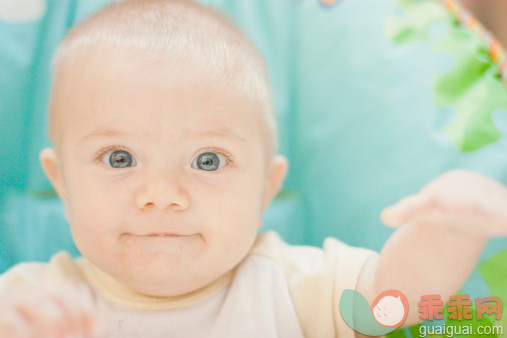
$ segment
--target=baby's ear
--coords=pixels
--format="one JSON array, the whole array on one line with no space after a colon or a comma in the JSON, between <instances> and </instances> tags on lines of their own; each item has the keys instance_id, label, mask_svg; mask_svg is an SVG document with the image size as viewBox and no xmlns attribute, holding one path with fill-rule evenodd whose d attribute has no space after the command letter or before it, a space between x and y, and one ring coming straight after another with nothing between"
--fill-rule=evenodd
<instances>
[{"instance_id":1,"label":"baby's ear","mask_svg":"<svg viewBox=\"0 0 507 338\"><path fill-rule=\"evenodd\" d=\"M67 205L67 201L65 185L61 168L61 163L59 158L54 149L50 148L46 148L41 151L39 158L40 158L41 165L46 175L52 184L57 193L65 205Z\"/></svg>"},{"instance_id":2,"label":"baby's ear","mask_svg":"<svg viewBox=\"0 0 507 338\"><path fill-rule=\"evenodd\" d=\"M288 162L286 158L280 155L273 156L270 166L267 173L264 188L262 204L262 211L270 204L272 200L280 190L286 175L288 167Z\"/></svg>"}]
</instances>

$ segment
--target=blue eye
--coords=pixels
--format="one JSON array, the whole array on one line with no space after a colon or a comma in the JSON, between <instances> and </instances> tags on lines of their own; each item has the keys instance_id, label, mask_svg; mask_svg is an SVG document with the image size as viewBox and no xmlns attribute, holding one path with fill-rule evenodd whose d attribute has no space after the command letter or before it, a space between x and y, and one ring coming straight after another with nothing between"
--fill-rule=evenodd
<instances>
[{"instance_id":1,"label":"blue eye","mask_svg":"<svg viewBox=\"0 0 507 338\"><path fill-rule=\"evenodd\" d=\"M133 156L128 152L124 150L114 150L106 152L103 156L102 160L105 164L110 166L113 168L123 168L135 166L136 162Z\"/></svg>"},{"instance_id":2,"label":"blue eye","mask_svg":"<svg viewBox=\"0 0 507 338\"><path fill-rule=\"evenodd\" d=\"M201 154L192 162L192 168L197 169L208 171L215 171L223 167L227 162L226 158L222 154L210 152L206 152Z\"/></svg>"}]
</instances>

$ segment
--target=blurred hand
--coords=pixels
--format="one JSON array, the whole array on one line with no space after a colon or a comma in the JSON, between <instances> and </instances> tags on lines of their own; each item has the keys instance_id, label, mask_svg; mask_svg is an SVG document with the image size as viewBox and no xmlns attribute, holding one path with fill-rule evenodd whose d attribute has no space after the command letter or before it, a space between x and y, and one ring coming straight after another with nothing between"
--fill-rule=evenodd
<instances>
[{"instance_id":1,"label":"blurred hand","mask_svg":"<svg viewBox=\"0 0 507 338\"><path fill-rule=\"evenodd\" d=\"M43 282L36 285L25 283L14 288L10 288L0 293L0 337L4 338L37 337L94 337L97 325L96 314L91 295L78 285L73 285L58 283Z\"/></svg>"}]
</instances>

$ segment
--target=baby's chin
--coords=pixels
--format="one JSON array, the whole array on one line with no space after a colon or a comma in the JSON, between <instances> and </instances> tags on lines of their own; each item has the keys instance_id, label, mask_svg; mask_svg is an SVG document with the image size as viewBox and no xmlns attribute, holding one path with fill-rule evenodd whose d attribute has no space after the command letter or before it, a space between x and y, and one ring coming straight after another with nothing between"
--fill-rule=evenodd
<instances>
[{"instance_id":1,"label":"baby's chin","mask_svg":"<svg viewBox=\"0 0 507 338\"><path fill-rule=\"evenodd\" d=\"M159 297L173 297L180 296L194 292L203 288L211 284L215 281L221 278L227 279L228 274L239 262L222 260L220 265L214 264L215 260L211 260L205 255L189 258L185 260L179 259L175 260L169 255L158 253L146 254L141 260L132 260L127 257L105 260L103 257L94 262L89 256L88 259L100 269L122 285L138 293L150 296Z\"/></svg>"},{"instance_id":2,"label":"baby's chin","mask_svg":"<svg viewBox=\"0 0 507 338\"><path fill-rule=\"evenodd\" d=\"M109 275L128 288L134 291L145 295L157 297L170 297L181 296L193 292L202 288L211 283L221 276L211 272L205 274L201 271L195 271L195 269L163 269L151 267L146 268L109 271L104 271Z\"/></svg>"},{"instance_id":3,"label":"baby's chin","mask_svg":"<svg viewBox=\"0 0 507 338\"><path fill-rule=\"evenodd\" d=\"M145 280L125 279L124 284L133 290L144 295L154 297L162 297L166 298L175 297L180 297L197 291L203 288L207 285L212 282L212 280L207 283L195 283L195 279L191 278L182 278L168 282L166 279L163 283L159 280Z\"/></svg>"}]
</instances>

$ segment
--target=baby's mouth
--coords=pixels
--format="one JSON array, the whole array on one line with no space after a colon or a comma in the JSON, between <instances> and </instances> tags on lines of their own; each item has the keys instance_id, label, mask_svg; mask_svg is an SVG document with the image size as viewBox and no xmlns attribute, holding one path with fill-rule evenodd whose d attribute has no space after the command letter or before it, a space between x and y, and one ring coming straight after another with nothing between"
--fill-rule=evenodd
<instances>
[{"instance_id":1,"label":"baby's mouth","mask_svg":"<svg viewBox=\"0 0 507 338\"><path fill-rule=\"evenodd\" d=\"M195 243L194 240L203 240L202 234L198 233L191 233L187 234L183 233L167 232L153 232L149 233L125 233L121 235L121 239L125 245L129 247L136 243L140 245L153 245L157 244L162 245L169 245L176 244L180 245L184 243Z\"/></svg>"},{"instance_id":2,"label":"baby's mouth","mask_svg":"<svg viewBox=\"0 0 507 338\"><path fill-rule=\"evenodd\" d=\"M174 237L189 236L187 235L174 233L166 232L159 232L155 233L150 233L142 236L153 237Z\"/></svg>"},{"instance_id":3,"label":"baby's mouth","mask_svg":"<svg viewBox=\"0 0 507 338\"><path fill-rule=\"evenodd\" d=\"M166 237L180 237L193 236L197 236L201 234L195 233L188 233L166 232L151 232L149 233L124 233L120 236L123 237L159 237L163 238Z\"/></svg>"}]
</instances>

